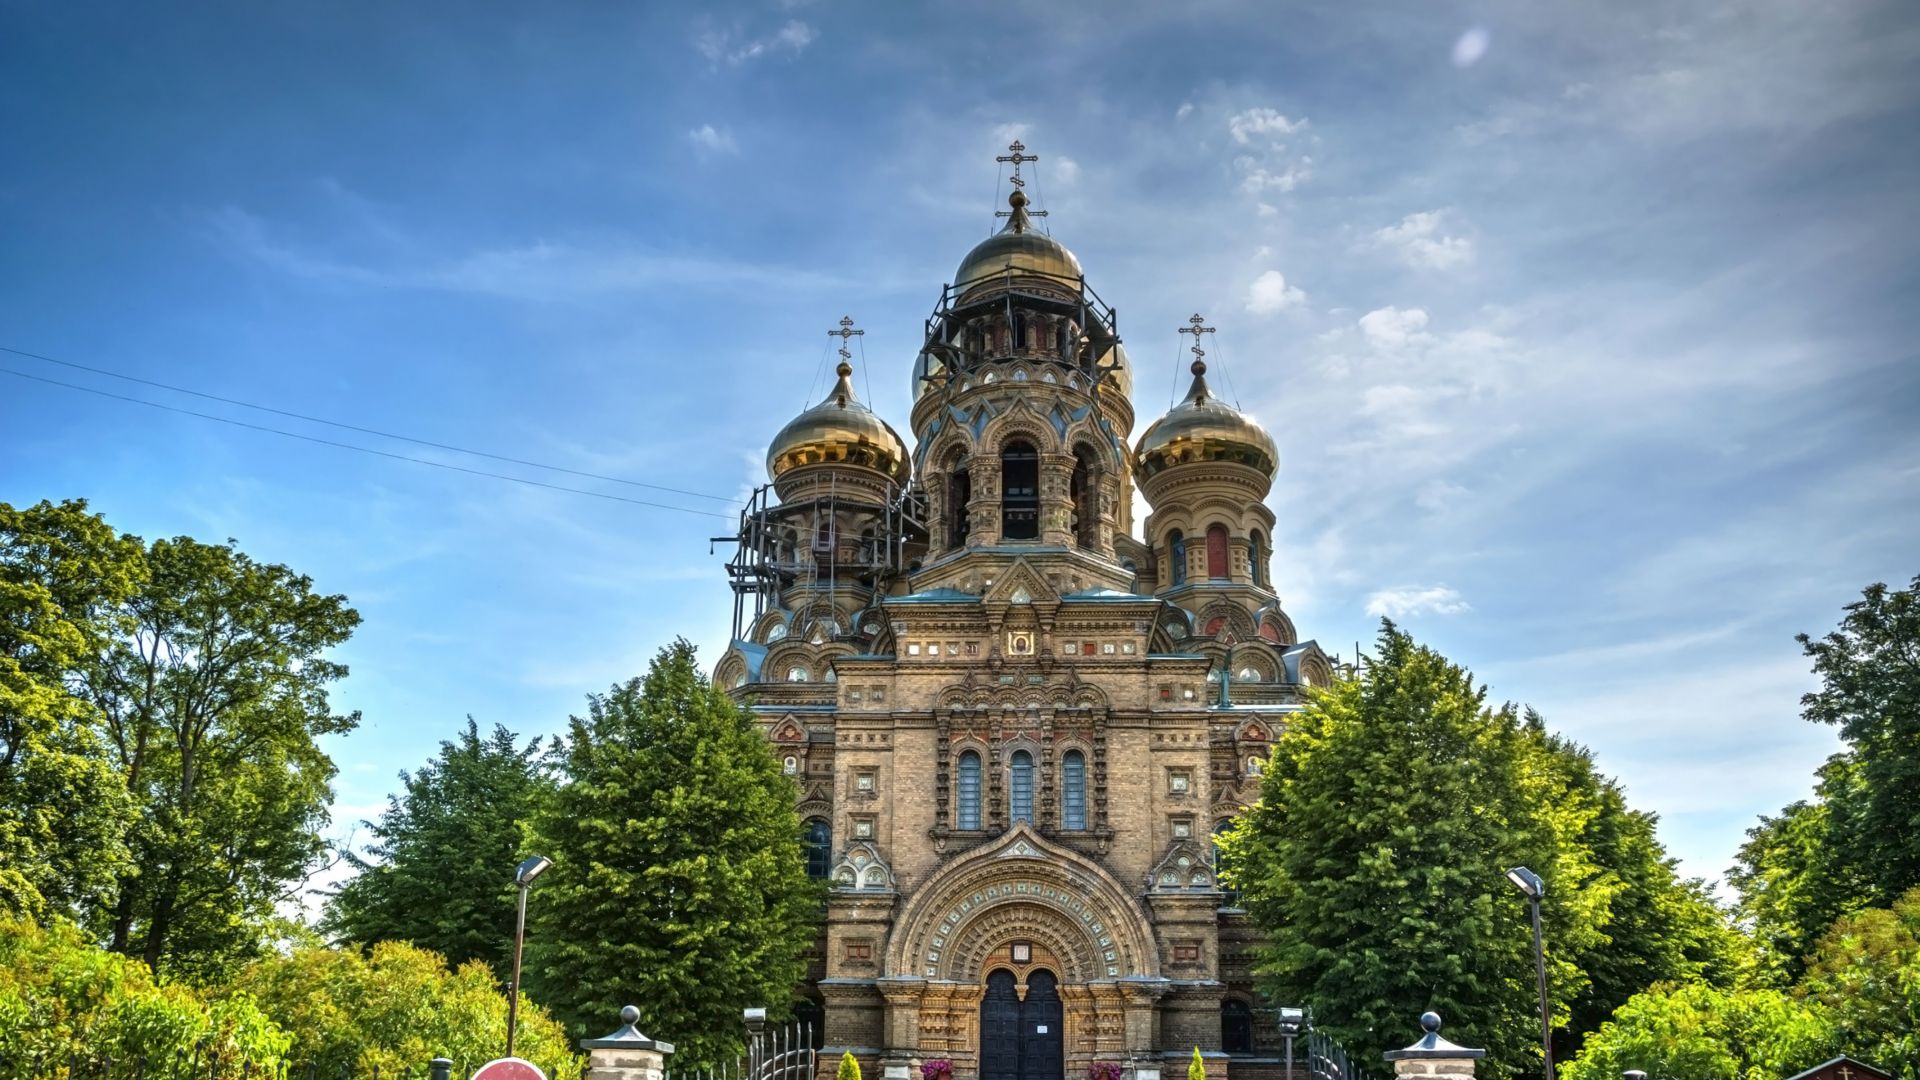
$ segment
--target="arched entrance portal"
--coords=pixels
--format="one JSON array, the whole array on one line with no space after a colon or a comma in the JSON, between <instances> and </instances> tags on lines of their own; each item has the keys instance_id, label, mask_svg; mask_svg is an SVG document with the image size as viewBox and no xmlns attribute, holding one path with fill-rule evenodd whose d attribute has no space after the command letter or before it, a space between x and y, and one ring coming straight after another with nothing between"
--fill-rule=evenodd
<instances>
[{"instance_id":1,"label":"arched entrance portal","mask_svg":"<svg viewBox=\"0 0 1920 1080\"><path fill-rule=\"evenodd\" d=\"M1015 975L1004 968L990 973L981 1006L980 1080L1064 1080L1063 1011L1056 978L1050 971L1036 970L1029 975L1024 1000L1019 996Z\"/></svg>"}]
</instances>

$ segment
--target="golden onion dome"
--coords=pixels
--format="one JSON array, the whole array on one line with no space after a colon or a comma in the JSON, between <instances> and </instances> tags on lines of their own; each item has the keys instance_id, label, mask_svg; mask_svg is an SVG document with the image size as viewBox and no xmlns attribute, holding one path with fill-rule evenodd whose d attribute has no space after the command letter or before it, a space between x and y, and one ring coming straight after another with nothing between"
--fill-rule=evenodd
<instances>
[{"instance_id":1,"label":"golden onion dome","mask_svg":"<svg viewBox=\"0 0 1920 1080\"><path fill-rule=\"evenodd\" d=\"M1116 341L1097 362L1098 367L1104 369L1109 380L1109 388L1120 397L1130 399L1133 385L1133 375L1130 360L1123 346Z\"/></svg>"},{"instance_id":2,"label":"golden onion dome","mask_svg":"<svg viewBox=\"0 0 1920 1080\"><path fill-rule=\"evenodd\" d=\"M1028 199L1017 187L1009 196L1010 214L1008 224L998 233L973 248L955 271L954 284L957 293L964 293L974 286L994 277L1038 274L1078 284L1084 275L1079 261L1065 246L1049 236L1034 231L1031 218L1026 209Z\"/></svg>"},{"instance_id":3,"label":"golden onion dome","mask_svg":"<svg viewBox=\"0 0 1920 1080\"><path fill-rule=\"evenodd\" d=\"M837 367L838 383L826 398L788 423L772 441L766 461L770 479L776 479L796 467L827 463L840 463L875 470L904 485L910 469L906 445L893 429L855 396L851 382L852 366L843 360Z\"/></svg>"},{"instance_id":4,"label":"golden onion dome","mask_svg":"<svg viewBox=\"0 0 1920 1080\"><path fill-rule=\"evenodd\" d=\"M1182 463L1205 461L1231 461L1249 466L1272 478L1277 464L1277 448L1271 437L1257 423L1212 394L1204 378L1205 363L1196 359L1191 368L1195 379L1187 397L1149 427L1136 445L1135 454L1142 479Z\"/></svg>"}]
</instances>

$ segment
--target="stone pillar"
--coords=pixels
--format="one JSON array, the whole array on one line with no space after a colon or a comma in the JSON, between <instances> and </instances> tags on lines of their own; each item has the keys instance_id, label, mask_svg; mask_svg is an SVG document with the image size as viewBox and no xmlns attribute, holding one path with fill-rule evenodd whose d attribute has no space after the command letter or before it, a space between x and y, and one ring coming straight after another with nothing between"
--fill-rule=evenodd
<instances>
[{"instance_id":1,"label":"stone pillar","mask_svg":"<svg viewBox=\"0 0 1920 1080\"><path fill-rule=\"evenodd\" d=\"M1040 523L1039 535L1042 542L1069 547L1077 545L1072 523L1071 479L1076 460L1072 454L1042 453L1040 457L1039 475Z\"/></svg>"},{"instance_id":2,"label":"stone pillar","mask_svg":"<svg viewBox=\"0 0 1920 1080\"><path fill-rule=\"evenodd\" d=\"M582 1040L580 1046L589 1056L587 1080L665 1080L665 1058L675 1050L672 1044L648 1038L636 1029L640 1013L636 1006L628 1005L621 1010L622 1027L603 1038Z\"/></svg>"},{"instance_id":3,"label":"stone pillar","mask_svg":"<svg viewBox=\"0 0 1920 1080\"><path fill-rule=\"evenodd\" d=\"M968 547L992 546L1001 543L1001 470L998 458L978 458L970 469L971 496L966 511L969 516Z\"/></svg>"},{"instance_id":4,"label":"stone pillar","mask_svg":"<svg viewBox=\"0 0 1920 1080\"><path fill-rule=\"evenodd\" d=\"M1383 1057L1394 1064L1396 1080L1472 1080L1475 1070L1475 1062L1485 1056L1486 1050L1462 1047L1443 1038L1438 1033L1443 1021L1438 1013L1429 1010L1421 1016L1420 1022L1425 1034L1419 1041L1403 1049L1387 1052Z\"/></svg>"}]
</instances>

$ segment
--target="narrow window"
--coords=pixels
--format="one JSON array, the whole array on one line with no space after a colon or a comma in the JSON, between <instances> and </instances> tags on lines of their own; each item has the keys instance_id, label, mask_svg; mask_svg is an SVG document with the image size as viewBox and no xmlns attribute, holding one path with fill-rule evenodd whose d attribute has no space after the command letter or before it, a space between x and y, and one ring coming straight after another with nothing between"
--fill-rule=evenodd
<instances>
[{"instance_id":1,"label":"narrow window","mask_svg":"<svg viewBox=\"0 0 1920 1080\"><path fill-rule=\"evenodd\" d=\"M1025 315L1016 315L1013 320L1013 344L1016 349L1026 349L1028 342L1028 323Z\"/></svg>"},{"instance_id":2,"label":"narrow window","mask_svg":"<svg viewBox=\"0 0 1920 1080\"><path fill-rule=\"evenodd\" d=\"M1002 538L1010 540L1029 540L1038 538L1038 455L1033 446L1023 440L1008 443L1002 453Z\"/></svg>"},{"instance_id":3,"label":"narrow window","mask_svg":"<svg viewBox=\"0 0 1920 1080\"><path fill-rule=\"evenodd\" d=\"M805 853L807 874L811 879L824 880L829 876L832 850L832 840L831 827L826 820L817 817L806 820L803 833L803 846Z\"/></svg>"},{"instance_id":4,"label":"narrow window","mask_svg":"<svg viewBox=\"0 0 1920 1080\"><path fill-rule=\"evenodd\" d=\"M958 766L958 794L957 829L965 831L979 830L981 826L981 759L977 752L968 749L960 755Z\"/></svg>"},{"instance_id":5,"label":"narrow window","mask_svg":"<svg viewBox=\"0 0 1920 1080\"><path fill-rule=\"evenodd\" d=\"M1247 1004L1239 1000L1227 999L1221 1004L1221 1048L1228 1053L1251 1053L1253 1049L1251 1009Z\"/></svg>"},{"instance_id":6,"label":"narrow window","mask_svg":"<svg viewBox=\"0 0 1920 1080\"><path fill-rule=\"evenodd\" d=\"M1016 822L1032 820L1033 787L1033 762L1031 754L1023 749L1012 754L1010 773L1010 819Z\"/></svg>"},{"instance_id":7,"label":"narrow window","mask_svg":"<svg viewBox=\"0 0 1920 1080\"><path fill-rule=\"evenodd\" d=\"M1211 579L1224 579L1229 576L1228 541L1227 531L1224 525L1216 524L1207 528L1206 543L1207 576Z\"/></svg>"},{"instance_id":8,"label":"narrow window","mask_svg":"<svg viewBox=\"0 0 1920 1080\"><path fill-rule=\"evenodd\" d=\"M969 523L968 504L971 498L970 477L966 463L962 461L954 466L949 479L948 515L949 521L949 548L958 549L966 546Z\"/></svg>"},{"instance_id":9,"label":"narrow window","mask_svg":"<svg viewBox=\"0 0 1920 1080\"><path fill-rule=\"evenodd\" d=\"M1098 502L1093 482L1092 452L1082 444L1074 449L1075 463L1071 476L1070 493L1073 517L1072 526L1078 546L1084 549L1095 548L1098 520Z\"/></svg>"},{"instance_id":10,"label":"narrow window","mask_svg":"<svg viewBox=\"0 0 1920 1080\"><path fill-rule=\"evenodd\" d=\"M1176 586L1185 584L1187 572L1185 539L1182 532L1176 529L1169 534L1170 585Z\"/></svg>"},{"instance_id":11,"label":"narrow window","mask_svg":"<svg viewBox=\"0 0 1920 1080\"><path fill-rule=\"evenodd\" d=\"M1071 750L1064 755L1062 766L1062 828L1068 830L1083 830L1087 828L1085 762L1084 755L1078 750Z\"/></svg>"},{"instance_id":12,"label":"narrow window","mask_svg":"<svg viewBox=\"0 0 1920 1080\"><path fill-rule=\"evenodd\" d=\"M1263 534L1258 530L1253 530L1250 535L1250 549L1249 553L1251 577L1255 585L1264 587L1267 583L1266 579L1265 552Z\"/></svg>"}]
</instances>

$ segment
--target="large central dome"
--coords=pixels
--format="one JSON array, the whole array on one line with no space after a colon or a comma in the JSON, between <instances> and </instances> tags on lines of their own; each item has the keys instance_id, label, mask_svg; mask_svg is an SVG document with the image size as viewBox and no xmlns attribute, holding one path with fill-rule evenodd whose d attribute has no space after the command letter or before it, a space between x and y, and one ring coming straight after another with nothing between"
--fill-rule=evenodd
<instances>
[{"instance_id":1,"label":"large central dome","mask_svg":"<svg viewBox=\"0 0 1920 1080\"><path fill-rule=\"evenodd\" d=\"M1027 197L1017 188L1008 198L1012 209L1008 224L998 233L973 248L955 271L954 284L958 292L964 293L974 284L986 279L1002 276L1040 275L1077 283L1084 277L1081 264L1071 251L1051 237L1034 231L1031 217L1026 209Z\"/></svg>"}]
</instances>

